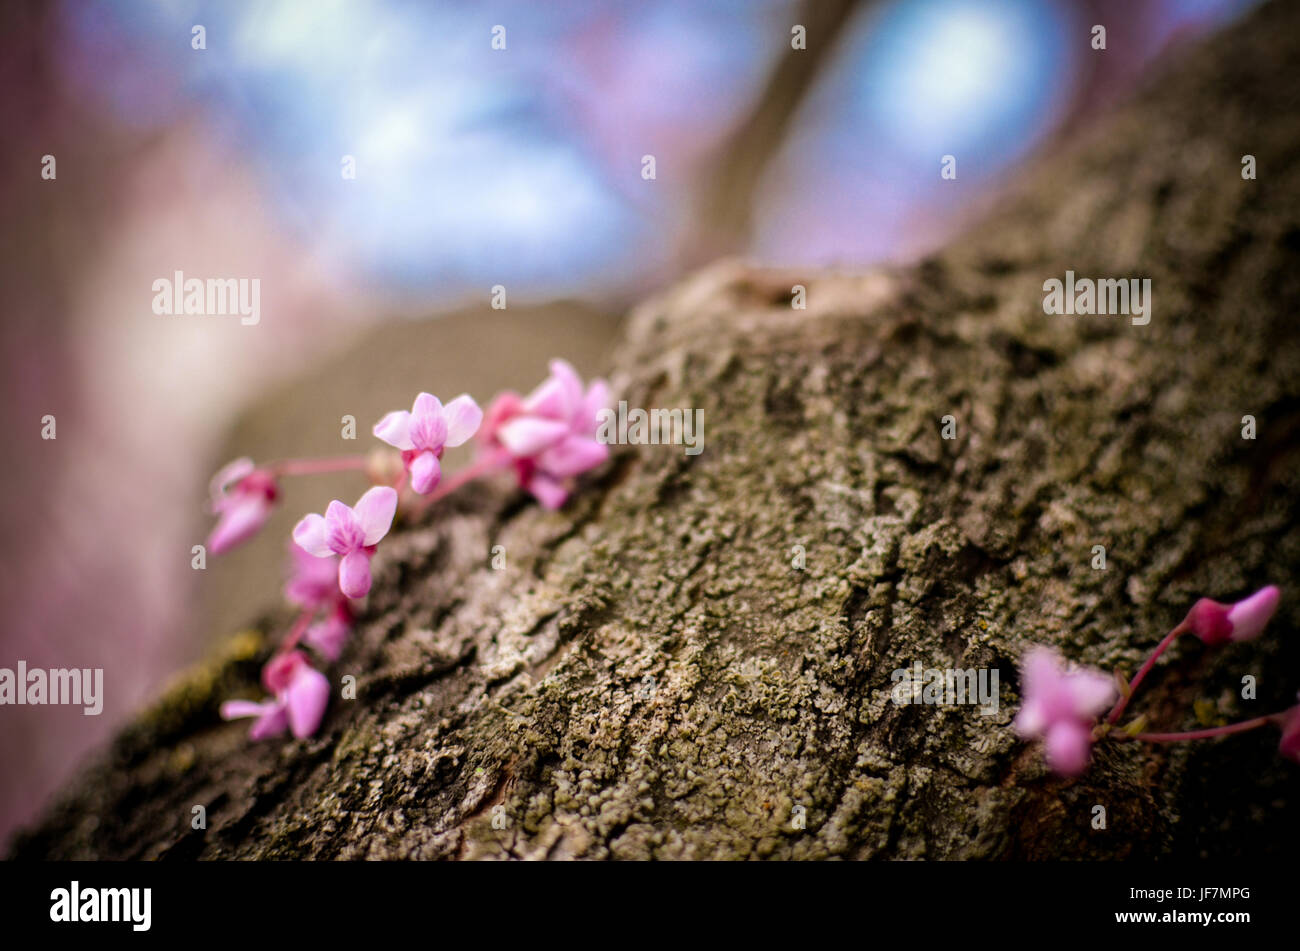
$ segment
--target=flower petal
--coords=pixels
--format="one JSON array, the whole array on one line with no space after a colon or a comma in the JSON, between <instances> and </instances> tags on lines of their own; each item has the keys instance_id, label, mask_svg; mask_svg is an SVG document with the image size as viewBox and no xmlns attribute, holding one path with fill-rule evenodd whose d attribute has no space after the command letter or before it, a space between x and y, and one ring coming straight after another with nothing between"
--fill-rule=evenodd
<instances>
[{"instance_id":1,"label":"flower petal","mask_svg":"<svg viewBox=\"0 0 1300 951\"><path fill-rule=\"evenodd\" d=\"M1270 585L1232 606L1228 611L1227 618L1232 627L1231 640L1236 641L1251 640L1259 635L1276 610L1280 596L1280 590L1275 586Z\"/></svg>"},{"instance_id":2,"label":"flower petal","mask_svg":"<svg viewBox=\"0 0 1300 951\"><path fill-rule=\"evenodd\" d=\"M367 491L357 503L353 511L364 535L364 545L371 546L377 544L388 532L391 527L398 501L398 494L393 488L385 486L376 486Z\"/></svg>"},{"instance_id":3,"label":"flower petal","mask_svg":"<svg viewBox=\"0 0 1300 951\"><path fill-rule=\"evenodd\" d=\"M564 422L533 416L519 416L501 425L497 432L498 439L514 456L526 458L535 455L564 437L569 431L568 425Z\"/></svg>"},{"instance_id":4,"label":"flower petal","mask_svg":"<svg viewBox=\"0 0 1300 951\"><path fill-rule=\"evenodd\" d=\"M334 554L324 558L314 557L295 545L291 545L292 562L291 575L284 588L285 597L291 602L305 608L317 608L333 603L337 596L337 565L333 563Z\"/></svg>"},{"instance_id":5,"label":"flower petal","mask_svg":"<svg viewBox=\"0 0 1300 951\"><path fill-rule=\"evenodd\" d=\"M1064 662L1054 650L1043 646L1035 646L1027 651L1023 658L1021 679L1024 708L1034 708L1028 719L1036 728L1035 733L1041 736L1056 719L1072 718L1070 695L1063 689L1064 677Z\"/></svg>"},{"instance_id":6,"label":"flower petal","mask_svg":"<svg viewBox=\"0 0 1300 951\"><path fill-rule=\"evenodd\" d=\"M254 740L260 740L283 731L287 725L287 719L283 705L277 701L269 701L260 703L244 700L235 700L223 703L220 708L222 718L228 720L247 717L257 717L256 722L252 725L249 735Z\"/></svg>"},{"instance_id":7,"label":"flower petal","mask_svg":"<svg viewBox=\"0 0 1300 951\"><path fill-rule=\"evenodd\" d=\"M591 439L570 435L558 444L544 451L538 458L538 466L550 475L561 478L579 475L603 463L610 456L608 447Z\"/></svg>"},{"instance_id":8,"label":"flower petal","mask_svg":"<svg viewBox=\"0 0 1300 951\"><path fill-rule=\"evenodd\" d=\"M456 447L463 444L473 436L481 424L483 417L483 412L474 399L465 393L444 406L443 414L447 427L445 444L449 447Z\"/></svg>"},{"instance_id":9,"label":"flower petal","mask_svg":"<svg viewBox=\"0 0 1300 951\"><path fill-rule=\"evenodd\" d=\"M1013 730L1022 738L1031 739L1041 736L1045 729L1047 722L1040 704L1026 701L1012 723Z\"/></svg>"},{"instance_id":10,"label":"flower petal","mask_svg":"<svg viewBox=\"0 0 1300 951\"><path fill-rule=\"evenodd\" d=\"M1067 674L1067 681L1072 700L1074 713L1082 719L1089 720L1106 710L1116 700L1117 686L1113 678L1094 670L1080 669Z\"/></svg>"},{"instance_id":11,"label":"flower petal","mask_svg":"<svg viewBox=\"0 0 1300 951\"><path fill-rule=\"evenodd\" d=\"M418 494L427 494L440 482L441 472L440 464L436 455L431 452L422 452L410 461L409 467L412 489Z\"/></svg>"},{"instance_id":12,"label":"flower petal","mask_svg":"<svg viewBox=\"0 0 1300 951\"><path fill-rule=\"evenodd\" d=\"M214 506L219 503L229 487L253 472L255 467L251 458L242 457L223 466L212 478L210 482L210 493Z\"/></svg>"},{"instance_id":13,"label":"flower petal","mask_svg":"<svg viewBox=\"0 0 1300 951\"><path fill-rule=\"evenodd\" d=\"M325 518L318 514L312 513L300 520L293 530L292 536L295 543L306 552L317 557L327 557L334 554L327 541L328 526Z\"/></svg>"},{"instance_id":14,"label":"flower petal","mask_svg":"<svg viewBox=\"0 0 1300 951\"><path fill-rule=\"evenodd\" d=\"M522 409L522 400L517 394L511 391L503 391L490 402L484 416L484 420L477 434L480 441L484 443L489 443L497 438L499 427L512 418L520 413Z\"/></svg>"},{"instance_id":15,"label":"flower petal","mask_svg":"<svg viewBox=\"0 0 1300 951\"><path fill-rule=\"evenodd\" d=\"M219 712L222 719L229 720L250 717L259 717L277 705L273 702L258 702L247 700L231 700L221 704Z\"/></svg>"},{"instance_id":16,"label":"flower petal","mask_svg":"<svg viewBox=\"0 0 1300 951\"><path fill-rule=\"evenodd\" d=\"M1062 721L1052 725L1048 730L1044 744L1047 763L1056 772L1065 776L1077 776L1084 771L1088 763L1091 745L1091 727L1082 724Z\"/></svg>"},{"instance_id":17,"label":"flower petal","mask_svg":"<svg viewBox=\"0 0 1300 951\"><path fill-rule=\"evenodd\" d=\"M436 397L427 393L421 393L417 398L411 418L410 439L415 450L427 450L438 452L442 450L447 438L447 426L442 405Z\"/></svg>"},{"instance_id":18,"label":"flower petal","mask_svg":"<svg viewBox=\"0 0 1300 951\"><path fill-rule=\"evenodd\" d=\"M370 554L363 549L357 549L343 556L339 565L339 588L346 597L357 599L365 597L371 587Z\"/></svg>"},{"instance_id":19,"label":"flower petal","mask_svg":"<svg viewBox=\"0 0 1300 951\"><path fill-rule=\"evenodd\" d=\"M392 446L402 450L414 449L410 436L411 414L407 411L401 410L388 413L372 428L373 435Z\"/></svg>"},{"instance_id":20,"label":"flower petal","mask_svg":"<svg viewBox=\"0 0 1300 951\"><path fill-rule=\"evenodd\" d=\"M564 398L564 418L568 418L579 409L583 400L583 386L580 378L573 366L563 359L553 359L549 365L551 377L559 383Z\"/></svg>"},{"instance_id":21,"label":"flower petal","mask_svg":"<svg viewBox=\"0 0 1300 951\"><path fill-rule=\"evenodd\" d=\"M440 418L443 413L443 406L436 396L426 392L421 392L415 399L411 415L413 420L418 421L433 418Z\"/></svg>"},{"instance_id":22,"label":"flower petal","mask_svg":"<svg viewBox=\"0 0 1300 951\"><path fill-rule=\"evenodd\" d=\"M528 413L554 419L568 421L579 406L582 399L582 389L581 382L571 365L561 360L553 360L550 365L551 373L523 402L523 410Z\"/></svg>"},{"instance_id":23,"label":"flower petal","mask_svg":"<svg viewBox=\"0 0 1300 951\"><path fill-rule=\"evenodd\" d=\"M555 510L561 508L567 499L568 492L563 485L541 472L533 474L524 487L536 497L543 507L549 510Z\"/></svg>"},{"instance_id":24,"label":"flower petal","mask_svg":"<svg viewBox=\"0 0 1300 951\"><path fill-rule=\"evenodd\" d=\"M332 551L337 554L343 555L360 547L364 544L365 533L358 514L350 507L339 500L332 500L326 510L325 517L327 525L326 540Z\"/></svg>"},{"instance_id":25,"label":"flower petal","mask_svg":"<svg viewBox=\"0 0 1300 951\"><path fill-rule=\"evenodd\" d=\"M229 499L225 502L223 510L207 541L207 548L211 554L221 554L237 546L255 535L270 517L273 504L261 493Z\"/></svg>"},{"instance_id":26,"label":"flower petal","mask_svg":"<svg viewBox=\"0 0 1300 951\"><path fill-rule=\"evenodd\" d=\"M249 733L250 738L256 741L277 735L285 730L288 724L288 719L284 705L279 703L270 704L266 712L254 722Z\"/></svg>"},{"instance_id":27,"label":"flower petal","mask_svg":"<svg viewBox=\"0 0 1300 951\"><path fill-rule=\"evenodd\" d=\"M307 627L302 640L330 661L337 661L350 632L350 625L336 614Z\"/></svg>"},{"instance_id":28,"label":"flower petal","mask_svg":"<svg viewBox=\"0 0 1300 951\"><path fill-rule=\"evenodd\" d=\"M598 379L592 381L583 400L579 413L575 415L573 425L576 432L594 435L599 423L599 414L601 410L610 408L610 390L607 383L603 380Z\"/></svg>"},{"instance_id":29,"label":"flower petal","mask_svg":"<svg viewBox=\"0 0 1300 951\"><path fill-rule=\"evenodd\" d=\"M329 682L322 673L304 664L299 669L284 695L284 702L290 727L295 737L303 738L314 733L322 720L329 699L330 689Z\"/></svg>"}]
</instances>

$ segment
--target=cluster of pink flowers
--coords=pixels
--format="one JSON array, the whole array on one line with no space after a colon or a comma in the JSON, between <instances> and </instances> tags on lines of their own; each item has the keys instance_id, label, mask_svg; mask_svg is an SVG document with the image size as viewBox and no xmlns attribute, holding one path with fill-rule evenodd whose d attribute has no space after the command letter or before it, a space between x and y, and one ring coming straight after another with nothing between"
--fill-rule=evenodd
<instances>
[{"instance_id":1,"label":"cluster of pink flowers","mask_svg":"<svg viewBox=\"0 0 1300 951\"><path fill-rule=\"evenodd\" d=\"M407 488L413 496L403 510L413 514L471 480L500 472L513 472L519 484L549 510L562 506L574 488L576 477L602 464L608 458L608 447L597 440L598 413L608 406L609 390L602 380L585 387L569 363L553 360L550 375L526 398L509 391L492 400L486 417L472 397L463 394L444 406L437 397L422 391L410 409L387 413L372 429L375 436L400 452L401 465L391 485L374 485L352 506L334 499L323 514L308 514L293 528L292 575L285 588L286 598L302 610L278 651L263 669L263 683L271 697L263 702L240 700L223 703L220 714L227 719L255 717L250 734L255 740L289 731L299 738L314 734L322 719L331 693L328 681L299 646L303 644L328 661L338 660L353 626L355 600L366 597L372 586L371 559L392 525ZM270 517L280 495L279 480L286 476L353 470L370 473L376 482L382 480L365 456L321 460L291 460L261 467L244 458L224 466L211 480L212 511L219 517L207 541L213 554L228 551L255 535ZM444 481L441 462L445 449L459 447L477 436L478 450L474 463Z\"/></svg>"},{"instance_id":2,"label":"cluster of pink flowers","mask_svg":"<svg viewBox=\"0 0 1300 951\"><path fill-rule=\"evenodd\" d=\"M596 380L584 391L581 381L571 366L559 359L550 364L551 376L527 397L522 399L513 392L502 393L489 406L482 434L485 456L497 465L512 467L522 488L530 492L545 508L556 509L565 503L574 477L603 463L608 456L608 447L596 439L599 412L609 405L609 391L604 381Z\"/></svg>"},{"instance_id":3,"label":"cluster of pink flowers","mask_svg":"<svg viewBox=\"0 0 1300 951\"><path fill-rule=\"evenodd\" d=\"M1276 713L1222 726L1180 733L1145 733L1145 717L1124 728L1114 729L1128 703L1157 660L1182 634L1193 634L1210 647L1257 638L1277 609L1280 593L1277 587L1271 585L1230 606L1204 597L1196 603L1183 621L1166 635L1130 681L1089 668L1070 667L1050 647L1031 648L1022 660L1023 704L1012 726L1025 739L1042 739L1047 766L1063 776L1078 776L1088 767L1092 745L1105 738L1154 742L1171 742L1209 739L1273 724L1281 729L1280 754L1300 763L1300 705ZM1102 722L1098 720L1109 707L1110 711Z\"/></svg>"}]
</instances>

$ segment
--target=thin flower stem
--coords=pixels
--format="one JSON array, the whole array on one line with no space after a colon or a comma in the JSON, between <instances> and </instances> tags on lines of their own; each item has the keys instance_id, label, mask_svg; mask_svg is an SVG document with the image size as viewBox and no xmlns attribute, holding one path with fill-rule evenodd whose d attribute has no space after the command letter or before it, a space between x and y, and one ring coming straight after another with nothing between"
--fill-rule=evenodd
<instances>
[{"instance_id":1,"label":"thin flower stem","mask_svg":"<svg viewBox=\"0 0 1300 951\"><path fill-rule=\"evenodd\" d=\"M271 464L265 467L276 476L288 476L322 474L346 471L358 471L366 469L369 459L365 456L349 456L319 459L294 459Z\"/></svg>"},{"instance_id":2,"label":"thin flower stem","mask_svg":"<svg viewBox=\"0 0 1300 951\"><path fill-rule=\"evenodd\" d=\"M1158 645L1129 683L1127 694L1121 696L1107 718L1107 722L1113 724L1117 722L1137 688L1158 659L1178 637L1188 629L1185 621L1170 631Z\"/></svg>"},{"instance_id":3,"label":"thin flower stem","mask_svg":"<svg viewBox=\"0 0 1300 951\"><path fill-rule=\"evenodd\" d=\"M296 619L280 648L277 654L284 654L294 649L305 632L315 611L309 608L303 610Z\"/></svg>"},{"instance_id":4,"label":"thin flower stem","mask_svg":"<svg viewBox=\"0 0 1300 951\"><path fill-rule=\"evenodd\" d=\"M1149 742L1174 742L1206 739L1249 731L1268 724L1276 719L1276 715L1268 715L1223 726L1194 731L1173 733L1140 733L1133 735L1131 739ZM1123 732L1111 735L1118 739L1128 738Z\"/></svg>"}]
</instances>

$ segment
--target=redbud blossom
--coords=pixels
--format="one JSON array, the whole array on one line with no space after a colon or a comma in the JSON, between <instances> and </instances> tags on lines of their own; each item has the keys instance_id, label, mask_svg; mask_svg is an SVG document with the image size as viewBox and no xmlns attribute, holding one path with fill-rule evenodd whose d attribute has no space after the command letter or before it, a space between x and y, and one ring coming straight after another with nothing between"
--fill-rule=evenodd
<instances>
[{"instance_id":1,"label":"redbud blossom","mask_svg":"<svg viewBox=\"0 0 1300 951\"><path fill-rule=\"evenodd\" d=\"M1023 662L1022 679L1024 702L1012 728L1024 738L1043 737L1047 764L1056 772L1068 776L1078 775L1084 771L1089 760L1095 718L1113 702L1116 686L1112 679L1098 671L1084 668L1069 672L1057 652L1045 647L1035 647L1026 654Z\"/></svg>"},{"instance_id":2,"label":"redbud blossom","mask_svg":"<svg viewBox=\"0 0 1300 951\"><path fill-rule=\"evenodd\" d=\"M483 418L482 410L468 394L457 397L444 407L435 396L423 392L418 395L410 412L402 410L388 413L373 428L374 436L401 450L404 463L411 476L411 487L417 494L426 494L436 486L441 477L440 460L446 447L457 447L469 440L477 430Z\"/></svg>"},{"instance_id":3,"label":"redbud blossom","mask_svg":"<svg viewBox=\"0 0 1300 951\"><path fill-rule=\"evenodd\" d=\"M272 700L261 703L239 700L222 703L220 715L227 720L246 717L257 717L249 733L252 739L258 740L278 734L289 728L295 737L302 738L313 734L319 726L329 699L330 687L324 675L312 668L306 656L298 650L274 657L263 670L263 683L274 696Z\"/></svg>"},{"instance_id":4,"label":"redbud blossom","mask_svg":"<svg viewBox=\"0 0 1300 951\"><path fill-rule=\"evenodd\" d=\"M1246 598L1231 605L1226 605L1204 597L1195 603L1184 622L1189 630L1209 645L1217 645L1232 641L1250 640L1259 635L1275 611L1279 600L1280 593L1278 587L1270 585Z\"/></svg>"},{"instance_id":5,"label":"redbud blossom","mask_svg":"<svg viewBox=\"0 0 1300 951\"><path fill-rule=\"evenodd\" d=\"M256 468L251 459L241 458L230 463L217 472L211 481L211 511L219 517L207 541L207 549L214 554L226 552L252 537L268 520L279 491L272 474Z\"/></svg>"},{"instance_id":6,"label":"redbud blossom","mask_svg":"<svg viewBox=\"0 0 1300 951\"><path fill-rule=\"evenodd\" d=\"M572 478L601 464L608 458L608 447L597 440L598 412L608 406L609 394L605 381L595 379L585 391L581 381L571 364L557 359L550 363L551 375L525 399L510 391L499 395L490 406L479 435L486 452L499 453L514 467L521 486L534 495L547 509L558 509L567 500Z\"/></svg>"},{"instance_id":7,"label":"redbud blossom","mask_svg":"<svg viewBox=\"0 0 1300 951\"><path fill-rule=\"evenodd\" d=\"M397 492L390 487L374 487L366 492L353 508L337 500L330 502L325 515L308 514L293 529L293 539L303 550L319 558L328 558L336 554L342 556L338 568L339 588L347 598L361 598L367 594L371 586L370 561L377 544L388 532L395 514L398 499Z\"/></svg>"}]
</instances>

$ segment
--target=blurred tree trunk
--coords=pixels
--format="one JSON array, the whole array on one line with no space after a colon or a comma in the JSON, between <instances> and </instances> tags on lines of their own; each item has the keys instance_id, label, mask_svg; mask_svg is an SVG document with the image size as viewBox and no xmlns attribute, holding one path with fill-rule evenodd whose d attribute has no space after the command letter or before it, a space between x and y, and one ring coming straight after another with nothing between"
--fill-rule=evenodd
<instances>
[{"instance_id":1,"label":"blurred tree trunk","mask_svg":"<svg viewBox=\"0 0 1300 951\"><path fill-rule=\"evenodd\" d=\"M1179 68L1069 151L1040 162L977 231L912 270L812 275L715 265L635 311L615 367L629 405L704 409L704 452L694 458L671 446L627 447L559 513L546 513L503 485L470 489L382 545L368 614L333 676L357 675L358 700L335 700L319 736L308 741L248 743L244 726L219 723L216 705L239 690L252 694L263 642L245 635L141 718L17 847L19 857L1101 857L1289 854L1294 842L1279 832L1300 791L1300 769L1277 758L1275 732L1188 746L1101 745L1086 777L1069 783L1044 772L1039 751L1011 734L1020 653L1043 642L1084 663L1132 669L1198 596L1235 597L1270 581L1284 586L1283 610L1261 641L1213 652L1180 643L1134 705L1167 730L1193 726L1196 699L1207 718L1256 715L1291 703L1300 681L1297 644L1300 538L1296 488L1300 418L1300 274L1300 124L1294 63L1300 60L1300 6L1276 2L1187 56ZM999 668L1003 706L989 718L969 706L894 706L890 673L918 661L927 667ZM1045 316L1042 283L1071 269L1080 277L1151 278L1153 319ZM1258 181L1241 179L1242 154L1257 157ZM1259 699L1239 699L1244 675L1258 678ZM807 310L791 309L793 284L807 285ZM1258 439L1241 438L1245 414L1258 420ZM954 416L957 439L940 438L942 416ZM1091 567L1095 545L1106 547L1106 571ZM193 807L202 805L208 828L192 829ZM1106 807L1106 829L1093 828L1094 806ZM498 544L507 566L488 566Z\"/></svg>"},{"instance_id":2,"label":"blurred tree trunk","mask_svg":"<svg viewBox=\"0 0 1300 951\"><path fill-rule=\"evenodd\" d=\"M805 0L795 12L792 23L804 27L803 45L797 47L789 35L774 59L774 66L748 114L721 144L702 177L696 202L697 211L688 243L682 248L681 263L686 269L742 250L748 245L753 226L752 218L763 175L781 148L788 142L790 128L812 89L834 61L840 42L853 22L872 4L863 0Z\"/></svg>"}]
</instances>

